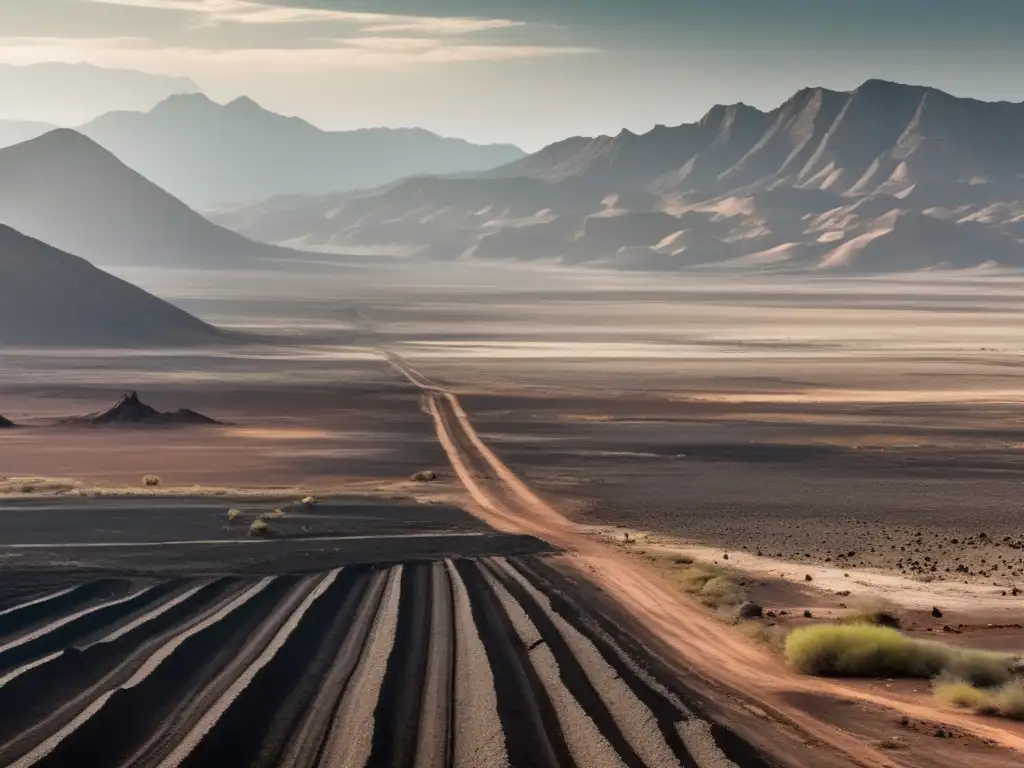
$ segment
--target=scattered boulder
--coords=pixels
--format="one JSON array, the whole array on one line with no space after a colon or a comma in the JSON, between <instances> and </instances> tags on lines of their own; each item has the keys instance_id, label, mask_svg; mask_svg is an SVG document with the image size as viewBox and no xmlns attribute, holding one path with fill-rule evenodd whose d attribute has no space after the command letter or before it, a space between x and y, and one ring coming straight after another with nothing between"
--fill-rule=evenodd
<instances>
[{"instance_id":1,"label":"scattered boulder","mask_svg":"<svg viewBox=\"0 0 1024 768\"><path fill-rule=\"evenodd\" d=\"M172 412L161 412L141 401L137 393L133 391L127 393L112 406L104 411L64 419L61 423L71 425L108 425L112 424L129 425L214 425L222 423L189 409L182 409Z\"/></svg>"},{"instance_id":2,"label":"scattered boulder","mask_svg":"<svg viewBox=\"0 0 1024 768\"><path fill-rule=\"evenodd\" d=\"M808 574L806 574L804 578L805 581L808 582L814 581L812 575Z\"/></svg>"},{"instance_id":3,"label":"scattered boulder","mask_svg":"<svg viewBox=\"0 0 1024 768\"><path fill-rule=\"evenodd\" d=\"M805 610L803 613L803 617L808 619L813 618L813 613L809 610Z\"/></svg>"},{"instance_id":4,"label":"scattered boulder","mask_svg":"<svg viewBox=\"0 0 1024 768\"><path fill-rule=\"evenodd\" d=\"M763 607L750 601L745 601L739 607L738 611L740 619L751 619L760 618L763 614Z\"/></svg>"},{"instance_id":5,"label":"scattered boulder","mask_svg":"<svg viewBox=\"0 0 1024 768\"><path fill-rule=\"evenodd\" d=\"M417 472L412 476L412 480L416 482L432 482L438 479L437 473L431 470L426 470Z\"/></svg>"},{"instance_id":6,"label":"scattered boulder","mask_svg":"<svg viewBox=\"0 0 1024 768\"><path fill-rule=\"evenodd\" d=\"M934 618L942 618L943 614L941 610L937 607L933 607L931 613Z\"/></svg>"}]
</instances>

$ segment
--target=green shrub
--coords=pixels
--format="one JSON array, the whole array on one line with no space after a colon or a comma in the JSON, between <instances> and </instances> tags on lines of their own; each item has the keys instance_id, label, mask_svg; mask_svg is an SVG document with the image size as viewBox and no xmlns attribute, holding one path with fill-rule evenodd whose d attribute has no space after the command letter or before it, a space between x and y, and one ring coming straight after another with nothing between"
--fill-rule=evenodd
<instances>
[{"instance_id":1,"label":"green shrub","mask_svg":"<svg viewBox=\"0 0 1024 768\"><path fill-rule=\"evenodd\" d=\"M786 659L794 669L805 674L830 676L932 678L944 673L980 685L992 685L1009 679L1011 657L1001 654L956 648L939 643L908 638L893 628L859 624L855 625L821 625L796 629L787 637L785 651Z\"/></svg>"}]
</instances>

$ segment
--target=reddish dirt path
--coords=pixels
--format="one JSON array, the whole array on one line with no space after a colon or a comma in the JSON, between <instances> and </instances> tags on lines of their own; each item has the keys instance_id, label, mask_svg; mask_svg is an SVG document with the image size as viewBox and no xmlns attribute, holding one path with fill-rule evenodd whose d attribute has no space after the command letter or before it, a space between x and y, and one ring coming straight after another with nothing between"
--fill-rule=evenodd
<instances>
[{"instance_id":1,"label":"reddish dirt path","mask_svg":"<svg viewBox=\"0 0 1024 768\"><path fill-rule=\"evenodd\" d=\"M618 600L623 610L663 642L692 674L733 695L736 705L749 711L751 704L776 721L774 725L794 727L810 740L830 746L848 765L890 767L921 765L895 752L883 751L859 736L819 720L789 702L802 695L819 695L872 705L951 727L1024 755L1024 737L986 721L937 708L927 703L902 700L823 679L800 676L787 669L775 656L753 644L707 614L658 571L624 555L591 537L540 497L500 460L479 436L453 392L435 383L393 353L383 353L388 362L425 393L426 406L434 421L438 437L456 473L477 506L476 512L497 530L537 536L571 553L566 559L579 574Z\"/></svg>"}]
</instances>

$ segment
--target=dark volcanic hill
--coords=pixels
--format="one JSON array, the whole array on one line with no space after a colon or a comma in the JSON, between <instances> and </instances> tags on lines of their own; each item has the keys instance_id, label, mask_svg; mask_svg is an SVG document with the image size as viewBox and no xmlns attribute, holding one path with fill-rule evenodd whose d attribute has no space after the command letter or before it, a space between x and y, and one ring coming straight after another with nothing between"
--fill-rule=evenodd
<instances>
[{"instance_id":1,"label":"dark volcanic hill","mask_svg":"<svg viewBox=\"0 0 1024 768\"><path fill-rule=\"evenodd\" d=\"M0 221L24 233L100 265L163 266L248 266L258 259L288 254L280 249L252 242L207 220L121 162L114 155L91 140L71 130L59 129L27 142L0 150Z\"/></svg>"},{"instance_id":2,"label":"dark volcanic hill","mask_svg":"<svg viewBox=\"0 0 1024 768\"><path fill-rule=\"evenodd\" d=\"M181 409L171 412L161 412L140 401L137 393L133 391L127 393L108 409L96 413L65 419L61 423L72 425L215 425L221 423L189 409Z\"/></svg>"},{"instance_id":3,"label":"dark volcanic hill","mask_svg":"<svg viewBox=\"0 0 1024 768\"><path fill-rule=\"evenodd\" d=\"M11 428L15 426L14 423L0 415L0 428Z\"/></svg>"},{"instance_id":4,"label":"dark volcanic hill","mask_svg":"<svg viewBox=\"0 0 1024 768\"><path fill-rule=\"evenodd\" d=\"M272 113L244 96L223 106L200 94L172 96L149 112L118 112L106 114L78 128L151 181L193 207L207 207L224 202L261 200L278 194L314 194L374 187L411 175L482 171L522 158L524 152L511 145L476 145L460 139L445 138L421 129L371 129L348 131L324 131L301 119Z\"/></svg>"},{"instance_id":5,"label":"dark volcanic hill","mask_svg":"<svg viewBox=\"0 0 1024 768\"><path fill-rule=\"evenodd\" d=\"M85 260L54 248L0 224L0 346L84 346L101 347L189 345L222 341L224 337L217 329L170 304L120 279L101 271Z\"/></svg>"},{"instance_id":6,"label":"dark volcanic hill","mask_svg":"<svg viewBox=\"0 0 1024 768\"><path fill-rule=\"evenodd\" d=\"M353 246L447 258L557 261L634 269L851 270L861 272L1024 267L1024 104L984 102L956 97L935 89L871 80L849 93L807 87L768 113L743 104L713 107L699 122L672 127L660 126L647 133L567 139L505 166L474 176L411 179L371 191L315 197L284 197L210 214L212 219L260 240L340 247Z\"/></svg>"}]
</instances>

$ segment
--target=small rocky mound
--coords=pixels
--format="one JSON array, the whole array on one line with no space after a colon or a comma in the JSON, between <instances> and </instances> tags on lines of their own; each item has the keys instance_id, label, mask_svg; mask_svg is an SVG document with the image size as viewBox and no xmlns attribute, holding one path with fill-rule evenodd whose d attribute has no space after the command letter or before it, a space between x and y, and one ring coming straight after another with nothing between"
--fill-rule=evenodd
<instances>
[{"instance_id":1,"label":"small rocky mound","mask_svg":"<svg viewBox=\"0 0 1024 768\"><path fill-rule=\"evenodd\" d=\"M62 423L82 425L126 424L133 425L213 425L222 423L189 409L181 409L171 412L161 412L141 401L135 391L126 394L110 408L100 412L66 419Z\"/></svg>"}]
</instances>

